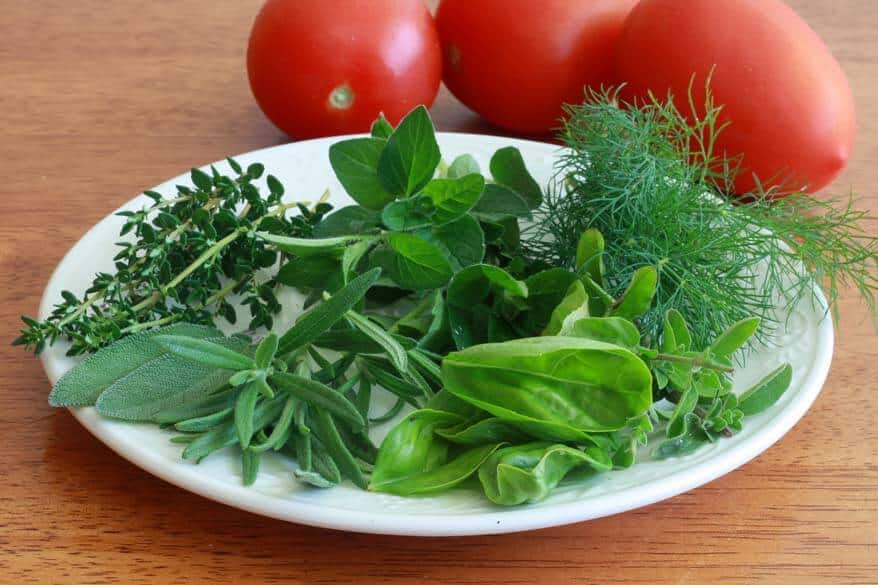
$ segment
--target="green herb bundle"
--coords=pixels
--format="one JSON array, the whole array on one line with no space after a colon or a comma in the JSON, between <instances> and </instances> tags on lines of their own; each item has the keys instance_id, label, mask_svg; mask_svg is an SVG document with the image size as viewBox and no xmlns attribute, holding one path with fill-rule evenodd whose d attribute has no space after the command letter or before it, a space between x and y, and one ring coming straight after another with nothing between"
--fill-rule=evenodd
<instances>
[{"instance_id":1,"label":"green herb bundle","mask_svg":"<svg viewBox=\"0 0 878 585\"><path fill-rule=\"evenodd\" d=\"M843 285L856 288L875 316L875 291L878 284L878 238L867 230L871 218L847 204L814 197L803 192L785 193L756 192L730 200L720 187L731 184L739 163L713 151L713 145L722 128L718 121L721 108L712 103L709 91L706 106L686 116L675 108L672 101L655 100L638 106L619 106L617 91L594 94L582 105L569 107L563 137L568 148L560 161L556 180L525 239L525 248L532 258L551 264L572 267L581 233L594 227L606 237L607 248L602 260L607 266L609 292L618 294L638 267L653 266L658 270L659 282L654 308L644 317L644 330L655 337L661 332L663 315L673 308L687 317L696 341L703 344L736 321L754 315L761 317L769 331L774 325L776 305L815 301L816 290L824 290L833 307Z\"/></svg>"},{"instance_id":2,"label":"green herb bundle","mask_svg":"<svg viewBox=\"0 0 878 585\"><path fill-rule=\"evenodd\" d=\"M127 300L106 296L92 316L117 315L137 322L96 343L76 345L81 352L105 345L60 379L49 398L54 406L94 406L102 416L160 424L175 431L185 458L196 462L223 448L238 448L244 484L256 482L261 459L271 451L296 459L298 480L323 489L347 479L362 488L401 495L440 493L476 475L486 497L499 505L513 505L542 500L572 471L600 472L634 465L638 447L655 440L658 424L665 434L653 451L659 458L680 455L740 430L745 418L773 405L793 380L790 366L783 366L738 397L731 392L734 355L758 329L759 318L740 319L703 342L690 331L689 315L664 309L656 331L650 320L661 286L660 265L642 265L624 274L613 273L609 259L615 248L597 229L577 233L573 255L561 263L548 263L520 241L521 226L542 204L542 192L515 148L499 149L490 160L491 179L485 178L473 157L463 156L444 166L426 108L417 108L395 129L379 118L370 137L337 142L329 153L334 172L356 204L331 212L326 206L286 219L280 183L270 179L267 202L216 203L238 222L206 241L195 260L158 281L146 280L157 301L176 300L150 316L131 311ZM307 294L309 309L279 335L268 333L258 343L242 335L226 337L208 323L223 310L204 311L223 277L230 292L253 280L255 268L278 263L280 269L267 286L293 286ZM378 448L369 438L370 428L394 419L408 409ZM202 199L227 180L195 174L193 179ZM395 402L385 412L374 412L373 393L388 392ZM255 313L250 326L271 325L271 308ZM61 324L32 324L33 328L73 337ZM138 222L145 258L156 241L144 239L145 219ZM187 217L186 200L166 207ZM237 266L243 262L239 273L212 266ZM193 229L210 225L192 219Z\"/></svg>"}]
</instances>

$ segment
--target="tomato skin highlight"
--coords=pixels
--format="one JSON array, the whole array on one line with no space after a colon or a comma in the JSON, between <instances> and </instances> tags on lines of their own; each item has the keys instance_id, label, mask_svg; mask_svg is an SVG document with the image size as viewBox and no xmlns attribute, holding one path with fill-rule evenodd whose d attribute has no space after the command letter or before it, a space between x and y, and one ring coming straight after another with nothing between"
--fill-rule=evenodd
<instances>
[{"instance_id":1,"label":"tomato skin highlight","mask_svg":"<svg viewBox=\"0 0 878 585\"><path fill-rule=\"evenodd\" d=\"M844 169L851 155L856 128L855 107L850 87L842 69L818 35L791 8L779 0L642 0L629 16L618 45L617 70L627 85L624 98L644 98L651 92L662 99L672 90L677 107L688 113L687 92L694 73L695 77L693 96L696 104L704 104L704 84L712 74L710 86L716 103L724 106L721 121L731 123L718 137L715 154L742 155L742 168L731 188L738 193L748 193L756 187L755 174L765 188L777 187L784 191L805 187L810 193L824 188Z\"/></svg>"},{"instance_id":2,"label":"tomato skin highlight","mask_svg":"<svg viewBox=\"0 0 878 585\"><path fill-rule=\"evenodd\" d=\"M441 0L436 19L442 46L444 67L443 78L450 91L466 105L497 126L511 131L529 134L544 134L560 127L563 103L581 103L584 98L583 86L599 87L614 84L613 65L614 46L627 15L637 0Z\"/></svg>"},{"instance_id":3,"label":"tomato skin highlight","mask_svg":"<svg viewBox=\"0 0 878 585\"><path fill-rule=\"evenodd\" d=\"M441 75L441 52L433 18L421 0L267 0L255 20L251 32L247 55L248 75L252 91L260 107L271 121L284 132L297 139L368 131L373 120L382 112L393 125L417 105L432 105L438 92Z\"/></svg>"}]
</instances>

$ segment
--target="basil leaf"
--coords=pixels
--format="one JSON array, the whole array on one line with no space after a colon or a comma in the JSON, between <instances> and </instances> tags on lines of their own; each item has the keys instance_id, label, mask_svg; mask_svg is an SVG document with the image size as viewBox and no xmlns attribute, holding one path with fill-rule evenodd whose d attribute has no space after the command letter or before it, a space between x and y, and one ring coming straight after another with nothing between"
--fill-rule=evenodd
<instances>
[{"instance_id":1,"label":"basil leaf","mask_svg":"<svg viewBox=\"0 0 878 585\"><path fill-rule=\"evenodd\" d=\"M156 335L183 335L194 338L218 337L223 334L215 328L185 323L145 331L123 338L87 357L58 380L49 396L49 404L58 407L92 406L105 389L122 378L138 370L152 361L167 355L167 350L151 341Z\"/></svg>"},{"instance_id":2,"label":"basil leaf","mask_svg":"<svg viewBox=\"0 0 878 585\"><path fill-rule=\"evenodd\" d=\"M575 280L569 288L565 296L552 312L548 325L543 331L543 335L568 335L573 323L579 319L584 318L589 316L588 309L588 296L581 281Z\"/></svg>"},{"instance_id":3,"label":"basil leaf","mask_svg":"<svg viewBox=\"0 0 878 585\"><path fill-rule=\"evenodd\" d=\"M393 233L388 238L386 247L377 249L371 256L374 263L384 269L386 275L402 288L413 290L424 290L444 287L454 272L441 250L434 245L414 235L406 233Z\"/></svg>"},{"instance_id":4,"label":"basil leaf","mask_svg":"<svg viewBox=\"0 0 878 585\"><path fill-rule=\"evenodd\" d=\"M450 427L436 429L436 434L452 443L467 445L477 445L503 443L520 443L527 440L527 435L514 425L497 417L490 417L474 422L470 421Z\"/></svg>"},{"instance_id":5,"label":"basil leaf","mask_svg":"<svg viewBox=\"0 0 878 585\"><path fill-rule=\"evenodd\" d=\"M450 262L452 269L456 272L468 266L482 262L485 254L485 236L479 222L470 215L464 215L455 221L439 226L417 230L416 235L438 247Z\"/></svg>"},{"instance_id":6,"label":"basil leaf","mask_svg":"<svg viewBox=\"0 0 878 585\"><path fill-rule=\"evenodd\" d=\"M349 195L359 204L365 208L379 210L393 200L393 196L383 187L379 177L379 161L382 157L386 144L386 140L375 138L356 138L334 143L329 150L329 159L336 176Z\"/></svg>"},{"instance_id":7,"label":"basil leaf","mask_svg":"<svg viewBox=\"0 0 878 585\"><path fill-rule=\"evenodd\" d=\"M639 330L631 321L617 317L588 317L574 321L567 335L609 343L633 350L639 346L641 338Z\"/></svg>"},{"instance_id":8,"label":"basil leaf","mask_svg":"<svg viewBox=\"0 0 878 585\"><path fill-rule=\"evenodd\" d=\"M793 371L789 364L783 364L770 373L748 390L739 396L737 408L747 416L760 413L776 403L791 384Z\"/></svg>"},{"instance_id":9,"label":"basil leaf","mask_svg":"<svg viewBox=\"0 0 878 585\"><path fill-rule=\"evenodd\" d=\"M381 184L386 191L397 196L408 196L420 191L433 176L441 158L439 147L435 137L435 130L426 107L418 106L404 118L387 141L378 161L378 176Z\"/></svg>"},{"instance_id":10,"label":"basil leaf","mask_svg":"<svg viewBox=\"0 0 878 585\"><path fill-rule=\"evenodd\" d=\"M532 210L538 208L541 204L543 199L542 190L527 169L520 151L514 147L507 147L499 150L495 153L490 162L490 170L493 177L496 182L512 189L526 201L528 208Z\"/></svg>"},{"instance_id":11,"label":"basil leaf","mask_svg":"<svg viewBox=\"0 0 878 585\"><path fill-rule=\"evenodd\" d=\"M454 179L435 179L429 182L423 189L423 195L431 200L435 209L431 218L433 223L440 226L456 220L471 210L476 204L482 195L485 188L485 180L481 175L472 174Z\"/></svg>"},{"instance_id":12,"label":"basil leaf","mask_svg":"<svg viewBox=\"0 0 878 585\"><path fill-rule=\"evenodd\" d=\"M447 172L446 176L451 179L459 178L467 175L474 174L481 175L480 167L475 158L468 154L463 154L454 159Z\"/></svg>"},{"instance_id":13,"label":"basil leaf","mask_svg":"<svg viewBox=\"0 0 878 585\"><path fill-rule=\"evenodd\" d=\"M449 490L464 481L478 471L480 467L500 445L486 445L473 448L465 451L450 461L442 465L426 471L390 482L378 483L373 482L370 486L371 490L406 496L434 494Z\"/></svg>"},{"instance_id":14,"label":"basil leaf","mask_svg":"<svg viewBox=\"0 0 878 585\"><path fill-rule=\"evenodd\" d=\"M341 208L327 216L314 228L313 234L315 238L323 238L344 236L354 234L363 234L372 232L381 226L381 212L356 205Z\"/></svg>"},{"instance_id":15,"label":"basil leaf","mask_svg":"<svg viewBox=\"0 0 878 585\"><path fill-rule=\"evenodd\" d=\"M295 325L279 339L278 355L284 355L306 344L311 342L343 318L346 312L358 304L381 275L380 269L372 269L352 281L327 300L302 315Z\"/></svg>"}]
</instances>

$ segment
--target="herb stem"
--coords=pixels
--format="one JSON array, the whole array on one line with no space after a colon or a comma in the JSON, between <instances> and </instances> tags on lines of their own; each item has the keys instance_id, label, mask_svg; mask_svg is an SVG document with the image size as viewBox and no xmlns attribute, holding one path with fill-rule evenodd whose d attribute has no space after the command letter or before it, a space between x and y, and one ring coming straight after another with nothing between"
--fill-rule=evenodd
<instances>
[{"instance_id":1,"label":"herb stem","mask_svg":"<svg viewBox=\"0 0 878 585\"><path fill-rule=\"evenodd\" d=\"M702 367L727 373L732 373L734 368L713 362L708 359L696 358L660 353L653 359L662 361L680 363L688 365L692 367Z\"/></svg>"}]
</instances>

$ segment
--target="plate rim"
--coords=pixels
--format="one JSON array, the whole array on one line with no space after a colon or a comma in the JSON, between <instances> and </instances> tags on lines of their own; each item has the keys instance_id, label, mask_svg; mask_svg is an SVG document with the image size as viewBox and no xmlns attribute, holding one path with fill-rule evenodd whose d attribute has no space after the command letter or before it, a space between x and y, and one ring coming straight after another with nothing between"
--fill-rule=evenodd
<instances>
[{"instance_id":1,"label":"plate rim","mask_svg":"<svg viewBox=\"0 0 878 585\"><path fill-rule=\"evenodd\" d=\"M593 497L585 504L579 501L563 502L538 508L527 507L505 508L498 506L496 511L446 515L436 514L385 514L327 507L290 501L284 506L277 506L273 497L243 486L220 482L198 471L197 467L170 464L165 458L150 450L132 448L116 441L110 427L92 408L70 408L71 413L91 434L120 456L149 473L171 484L214 501L263 516L322 528L375 534L436 537L501 534L566 525L613 515L656 503L702 486L742 466L775 444L807 413L820 393L828 376L834 350L834 332L831 314L827 313L818 326L816 341L816 357L811 371L793 401L750 436L739 438L739 443L719 458L711 459L640 485L627 487ZM40 299L39 314L42 319L58 299L49 297L61 268L89 236L114 217L115 212L133 204L143 196L137 195L97 222L71 246L53 270ZM516 143L556 151L563 148L556 144L492 135L437 131L437 138L456 138L508 145ZM231 157L258 156L267 151L299 147L312 148L364 134L352 134L276 145L237 154ZM156 189L187 180L188 172L160 183ZM48 356L42 353L40 360L51 383L53 379ZM827 307L826 299L819 287L814 287L819 306ZM210 163L199 168L209 169Z\"/></svg>"}]
</instances>

